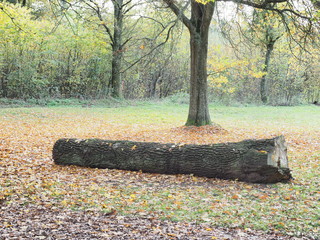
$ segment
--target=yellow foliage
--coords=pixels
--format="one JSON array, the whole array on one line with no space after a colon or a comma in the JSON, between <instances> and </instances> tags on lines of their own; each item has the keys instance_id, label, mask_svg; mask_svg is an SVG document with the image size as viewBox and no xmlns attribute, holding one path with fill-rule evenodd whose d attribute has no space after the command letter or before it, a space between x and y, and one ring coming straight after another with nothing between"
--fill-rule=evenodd
<instances>
[{"instance_id":1,"label":"yellow foliage","mask_svg":"<svg viewBox=\"0 0 320 240\"><path fill-rule=\"evenodd\" d=\"M230 93L234 93L236 89L233 87L231 88L229 88L228 91Z\"/></svg>"},{"instance_id":2,"label":"yellow foliage","mask_svg":"<svg viewBox=\"0 0 320 240\"><path fill-rule=\"evenodd\" d=\"M250 73L248 74L255 78L261 78L267 74L267 72L258 71L256 72L251 70L247 72Z\"/></svg>"},{"instance_id":3,"label":"yellow foliage","mask_svg":"<svg viewBox=\"0 0 320 240\"><path fill-rule=\"evenodd\" d=\"M220 77L212 78L210 79L210 83L214 85L220 85L221 88L223 82L224 83L228 83L228 78L224 76L218 76Z\"/></svg>"},{"instance_id":4,"label":"yellow foliage","mask_svg":"<svg viewBox=\"0 0 320 240\"><path fill-rule=\"evenodd\" d=\"M206 4L209 2L214 2L214 0L196 0L196 2L200 3L205 5Z\"/></svg>"}]
</instances>

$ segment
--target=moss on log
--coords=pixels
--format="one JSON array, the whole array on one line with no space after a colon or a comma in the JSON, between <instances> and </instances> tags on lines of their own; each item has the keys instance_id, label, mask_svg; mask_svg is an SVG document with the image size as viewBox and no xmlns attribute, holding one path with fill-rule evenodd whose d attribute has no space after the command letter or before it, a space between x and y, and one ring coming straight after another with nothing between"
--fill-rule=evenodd
<instances>
[{"instance_id":1,"label":"moss on log","mask_svg":"<svg viewBox=\"0 0 320 240\"><path fill-rule=\"evenodd\" d=\"M56 164L63 165L73 165L96 168L103 168L116 169L147 172L151 173L174 174L193 174L197 176L235 180L258 183L273 183L291 179L290 169L288 167L287 151L285 139L282 135L271 139L249 140L233 143L225 143L206 145L196 145L188 144L184 145L155 143L149 142L115 141L96 139L60 139L54 144L53 151L53 159Z\"/></svg>"}]
</instances>

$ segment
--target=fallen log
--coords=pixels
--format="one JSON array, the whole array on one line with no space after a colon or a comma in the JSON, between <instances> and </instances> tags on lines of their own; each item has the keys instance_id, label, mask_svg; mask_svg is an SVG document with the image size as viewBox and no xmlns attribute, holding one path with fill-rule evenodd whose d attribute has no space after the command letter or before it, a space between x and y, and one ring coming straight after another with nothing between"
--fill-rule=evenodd
<instances>
[{"instance_id":1,"label":"fallen log","mask_svg":"<svg viewBox=\"0 0 320 240\"><path fill-rule=\"evenodd\" d=\"M116 169L147 172L151 173L174 174L192 174L205 177L227 179L258 183L273 183L292 179L288 165L286 142L283 136L279 136L271 139L249 140L233 143L225 143L206 145L194 145L188 144L184 145L155 143L151 142L116 141L96 139L60 139L54 144L53 151L53 159L56 164L63 165L75 165L96 168L103 168Z\"/></svg>"}]
</instances>

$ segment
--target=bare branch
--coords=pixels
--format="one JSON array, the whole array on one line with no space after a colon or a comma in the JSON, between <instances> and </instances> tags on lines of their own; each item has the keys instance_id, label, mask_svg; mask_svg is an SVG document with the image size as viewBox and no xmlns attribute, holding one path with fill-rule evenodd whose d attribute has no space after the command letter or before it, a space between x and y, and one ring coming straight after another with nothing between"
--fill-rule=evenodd
<instances>
[{"instance_id":1,"label":"bare branch","mask_svg":"<svg viewBox=\"0 0 320 240\"><path fill-rule=\"evenodd\" d=\"M167 33L166 39L155 47L150 50L149 52L142 56L125 69L120 72L123 73L125 72L141 61L141 60L145 58L151 54L157 49L164 45L169 39L172 29L175 27L176 23L176 21L169 29Z\"/></svg>"},{"instance_id":2,"label":"bare branch","mask_svg":"<svg viewBox=\"0 0 320 240\"><path fill-rule=\"evenodd\" d=\"M273 11L280 13L284 13L288 12L295 15L299 17L307 20L311 20L311 18L303 15L298 12L291 9L287 8L282 9L274 8L274 4L277 3L283 3L288 1L286 0L267 0L260 4L251 1L243 0L217 0L215 1L224 2L233 2L237 4L241 4L253 7L259 9L261 9Z\"/></svg>"},{"instance_id":3,"label":"bare branch","mask_svg":"<svg viewBox=\"0 0 320 240\"><path fill-rule=\"evenodd\" d=\"M93 6L86 1L83 1L85 5L86 5L97 14L98 18L100 21L100 26L101 24L104 28L110 39L112 45L114 42L114 40L113 35L110 28L107 25L104 21L103 17L102 16L100 8L97 3L96 3L91 0L90 1L91 3L95 5L96 6Z\"/></svg>"},{"instance_id":4,"label":"bare branch","mask_svg":"<svg viewBox=\"0 0 320 240\"><path fill-rule=\"evenodd\" d=\"M181 8L176 5L173 0L163 0L167 5L174 13L184 24L191 32L194 28L190 20L184 15L183 10L187 8L187 7L190 3L190 1L188 1L187 5L185 7Z\"/></svg>"},{"instance_id":5,"label":"bare branch","mask_svg":"<svg viewBox=\"0 0 320 240\"><path fill-rule=\"evenodd\" d=\"M249 6L256 8L262 9L266 9L269 8L268 6L273 3L283 3L288 1L286 0L266 0L263 2L259 4L252 1L242 0L217 0L215 1L224 2L233 2L239 4L241 4Z\"/></svg>"}]
</instances>

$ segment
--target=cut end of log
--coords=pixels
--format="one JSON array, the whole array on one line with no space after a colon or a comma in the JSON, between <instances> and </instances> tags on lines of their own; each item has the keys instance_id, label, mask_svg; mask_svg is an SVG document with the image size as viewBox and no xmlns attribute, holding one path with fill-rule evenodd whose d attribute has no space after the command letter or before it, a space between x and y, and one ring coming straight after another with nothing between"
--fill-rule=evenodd
<instances>
[{"instance_id":1,"label":"cut end of log","mask_svg":"<svg viewBox=\"0 0 320 240\"><path fill-rule=\"evenodd\" d=\"M164 144L148 142L115 141L96 139L59 139L55 144L53 148L53 159L56 164L63 165L73 165L97 168L105 168L136 171L140 170L144 172L168 174L193 174L197 176L214 178L229 179L257 183L273 183L290 180L292 177L288 165L287 146L283 135L272 139L246 140L241 142L206 145L187 145Z\"/></svg>"},{"instance_id":2,"label":"cut end of log","mask_svg":"<svg viewBox=\"0 0 320 240\"><path fill-rule=\"evenodd\" d=\"M270 183L283 182L292 179L291 171L288 166L287 149L287 144L283 135L270 139L248 140L242 142L247 142L247 146L249 148L244 155L245 160L242 166L242 173L239 180L248 182L261 183Z\"/></svg>"},{"instance_id":3,"label":"cut end of log","mask_svg":"<svg viewBox=\"0 0 320 240\"><path fill-rule=\"evenodd\" d=\"M286 144L284 136L281 135L281 136L274 138L274 142L275 146L274 150L272 152L268 153L268 165L281 168L288 168L287 148L287 144Z\"/></svg>"}]
</instances>

